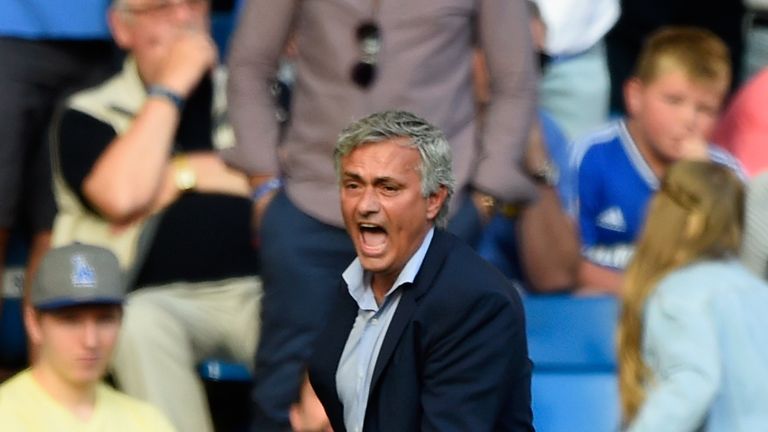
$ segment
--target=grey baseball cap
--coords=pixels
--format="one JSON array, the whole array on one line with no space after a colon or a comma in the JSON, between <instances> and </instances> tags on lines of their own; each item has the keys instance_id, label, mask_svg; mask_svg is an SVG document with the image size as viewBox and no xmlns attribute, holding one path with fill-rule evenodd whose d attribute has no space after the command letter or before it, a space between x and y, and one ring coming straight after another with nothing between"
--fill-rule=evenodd
<instances>
[{"instance_id":1,"label":"grey baseball cap","mask_svg":"<svg viewBox=\"0 0 768 432\"><path fill-rule=\"evenodd\" d=\"M30 297L31 302L36 308L47 310L86 304L122 304L126 290L118 260L112 252L100 247L78 243L62 247L51 249L42 260L31 288Z\"/></svg>"}]
</instances>

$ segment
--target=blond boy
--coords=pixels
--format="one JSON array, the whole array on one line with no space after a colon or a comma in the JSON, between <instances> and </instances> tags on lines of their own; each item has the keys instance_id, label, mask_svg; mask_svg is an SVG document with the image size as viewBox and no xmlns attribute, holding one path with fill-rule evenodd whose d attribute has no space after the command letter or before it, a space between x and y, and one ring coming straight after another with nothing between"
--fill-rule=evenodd
<instances>
[{"instance_id":1,"label":"blond boy","mask_svg":"<svg viewBox=\"0 0 768 432\"><path fill-rule=\"evenodd\" d=\"M29 336L37 354L32 366L0 386L0 431L118 432L169 432L174 430L169 421L155 408L120 393L101 382L115 346L120 328L125 290L117 260L111 252L98 247L77 244L52 250L44 257L30 292L31 307L25 310L25 322Z\"/></svg>"},{"instance_id":2,"label":"blond boy","mask_svg":"<svg viewBox=\"0 0 768 432\"><path fill-rule=\"evenodd\" d=\"M730 81L731 68L727 46L716 36L707 30L690 27L669 27L657 31L646 42L638 60L634 75L626 82L624 90L628 115L575 144L572 165L576 173L576 202L572 203L571 210L577 217L582 241L582 256L578 272L578 285L584 291L617 292L621 284L622 272L632 255L634 242L644 220L647 202L659 185L659 180L671 164L678 160L689 158L708 159L725 164L740 172L739 164L731 155L707 141L715 123Z\"/></svg>"}]
</instances>

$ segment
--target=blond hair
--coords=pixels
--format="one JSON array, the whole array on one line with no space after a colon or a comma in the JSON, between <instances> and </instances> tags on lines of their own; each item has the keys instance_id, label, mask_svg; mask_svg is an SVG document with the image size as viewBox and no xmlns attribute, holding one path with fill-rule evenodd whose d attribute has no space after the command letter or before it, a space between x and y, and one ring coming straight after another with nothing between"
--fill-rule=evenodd
<instances>
[{"instance_id":1,"label":"blond hair","mask_svg":"<svg viewBox=\"0 0 768 432\"><path fill-rule=\"evenodd\" d=\"M640 81L647 84L653 81L661 75L670 71L682 71L693 81L726 89L731 81L731 61L728 48L720 38L710 31L702 28L681 26L677 27L664 27L653 33L645 42L636 63L634 74Z\"/></svg>"},{"instance_id":2,"label":"blond hair","mask_svg":"<svg viewBox=\"0 0 768 432\"><path fill-rule=\"evenodd\" d=\"M645 398L644 386L648 380L648 370L641 353L643 312L647 298L651 295L660 279L671 271L701 259L718 258L736 254L741 242L744 214L744 189L741 181L729 168L713 162L699 161L679 161L670 168L650 204L645 226L638 242L635 254L626 272L622 294L622 304L618 335L619 384L624 422L629 422L635 417Z\"/></svg>"}]
</instances>

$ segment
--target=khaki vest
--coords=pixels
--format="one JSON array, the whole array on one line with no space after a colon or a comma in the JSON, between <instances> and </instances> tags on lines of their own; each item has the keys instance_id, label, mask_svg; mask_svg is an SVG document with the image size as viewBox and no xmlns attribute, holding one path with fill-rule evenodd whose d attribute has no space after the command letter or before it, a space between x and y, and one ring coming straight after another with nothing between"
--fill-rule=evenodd
<instances>
[{"instance_id":1,"label":"khaki vest","mask_svg":"<svg viewBox=\"0 0 768 432\"><path fill-rule=\"evenodd\" d=\"M101 246L110 249L117 257L124 272L132 278L138 270L137 265L149 248L160 214L148 215L128 226L116 226L84 206L77 195L64 180L58 154L58 133L60 117L56 118L51 135L51 146L54 194L58 205L58 212L54 222L52 241L54 247L79 242ZM139 77L134 58L128 57L121 72L100 86L77 93L68 99L65 107L82 112L112 126L118 135L125 132L146 100L146 89ZM214 93L212 110L213 122L212 138L215 150L220 150L234 146L234 134L227 115L225 93L226 73L221 67L213 73Z\"/></svg>"}]
</instances>

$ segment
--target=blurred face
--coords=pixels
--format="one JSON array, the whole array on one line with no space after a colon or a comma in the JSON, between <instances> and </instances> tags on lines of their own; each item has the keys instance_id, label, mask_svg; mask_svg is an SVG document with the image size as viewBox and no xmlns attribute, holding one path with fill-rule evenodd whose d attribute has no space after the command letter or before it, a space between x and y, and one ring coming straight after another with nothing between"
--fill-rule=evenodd
<instances>
[{"instance_id":1,"label":"blurred face","mask_svg":"<svg viewBox=\"0 0 768 432\"><path fill-rule=\"evenodd\" d=\"M691 80L684 71L672 70L661 74L650 83L643 83L636 78L628 82L625 89L629 119L629 128L635 141L643 153L651 162L666 165L689 156L706 155L706 143L714 127L726 89L725 85L719 86Z\"/></svg>"},{"instance_id":2,"label":"blurred face","mask_svg":"<svg viewBox=\"0 0 768 432\"><path fill-rule=\"evenodd\" d=\"M427 198L421 195L420 155L418 150L404 146L408 141L403 138L364 145L357 148L341 159L341 205L346 228L355 246L358 258L365 269L373 273L373 285L388 290L412 255L419 247L445 200L447 193L444 188Z\"/></svg>"},{"instance_id":3,"label":"blurred face","mask_svg":"<svg viewBox=\"0 0 768 432\"><path fill-rule=\"evenodd\" d=\"M48 312L31 312L35 315L28 321L28 328L31 340L39 351L39 356L36 364L49 370L60 380L71 386L85 386L93 384L103 377L112 354L119 332L122 314L120 306L102 305L88 305L71 307Z\"/></svg>"},{"instance_id":4,"label":"blurred face","mask_svg":"<svg viewBox=\"0 0 768 432\"><path fill-rule=\"evenodd\" d=\"M120 47L129 51L136 57L138 63L145 69L151 70L165 58L172 43L178 36L182 32L191 30L209 32L210 0L123 0L116 2L115 7L110 13L110 22L116 42Z\"/></svg>"}]
</instances>

